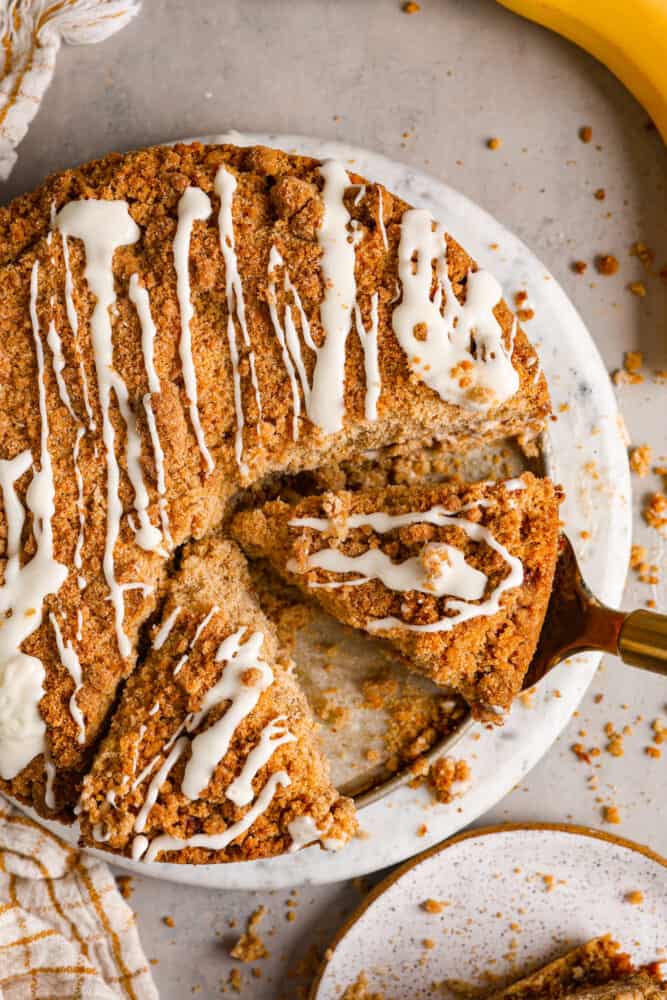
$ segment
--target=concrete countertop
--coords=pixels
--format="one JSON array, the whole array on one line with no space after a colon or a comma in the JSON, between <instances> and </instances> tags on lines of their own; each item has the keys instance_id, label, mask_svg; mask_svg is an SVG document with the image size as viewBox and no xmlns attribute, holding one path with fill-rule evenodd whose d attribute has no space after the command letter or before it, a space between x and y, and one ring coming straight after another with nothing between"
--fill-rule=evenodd
<instances>
[{"instance_id":1,"label":"concrete countertop","mask_svg":"<svg viewBox=\"0 0 667 1000\"><path fill-rule=\"evenodd\" d=\"M422 0L422 11L407 17L397 0L289 0L152 0L130 26L101 46L60 51L54 84L19 151L19 162L1 194L7 199L36 185L49 172L109 151L232 128L309 134L356 143L427 170L476 200L524 239L562 283L583 316L610 371L621 366L624 350L643 351L645 382L617 388L632 443L653 445L654 464L667 464L666 392L650 373L667 367L667 283L645 273L628 247L639 239L655 251L657 268L667 264L666 152L656 132L647 128L647 116L628 93L600 64L563 40L500 9L490 0ZM571 726L525 782L479 822L564 821L600 826L667 853L667 748L659 760L646 755L653 719L667 716L667 681L606 660ZM262 902L269 910L260 929L271 957L242 968L243 997L293 997L311 974L313 957L363 895L366 884L345 884L273 894L216 893L134 878L132 903L163 1000L221 994L235 965L227 951L249 915ZM661 486L656 475L635 479L635 541L649 547L651 562L661 562L661 537L643 523L640 513L645 495ZM630 575L624 605L641 607L650 598L667 608L667 583L651 588ZM605 723L633 727L618 758L606 752ZM615 253L621 265L614 277L597 276L592 262L596 253ZM576 758L570 747L575 743L603 748L590 766ZM620 825L605 824L601 807L618 805ZM646 297L632 296L626 285L641 278L647 286ZM593 126L593 142L584 145L577 136L581 125ZM576 275L570 267L575 258L588 262L586 274ZM503 140L496 152L485 145L491 135Z\"/></svg>"}]
</instances>

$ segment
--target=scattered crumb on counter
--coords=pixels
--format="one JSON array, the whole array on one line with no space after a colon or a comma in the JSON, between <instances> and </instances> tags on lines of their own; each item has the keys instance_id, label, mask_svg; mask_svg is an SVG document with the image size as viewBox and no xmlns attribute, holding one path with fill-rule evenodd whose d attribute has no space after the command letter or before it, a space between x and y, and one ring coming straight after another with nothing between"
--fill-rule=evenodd
<instances>
[{"instance_id":1,"label":"scattered crumb on counter","mask_svg":"<svg viewBox=\"0 0 667 1000\"><path fill-rule=\"evenodd\" d=\"M418 13L421 9L421 5L413 0L407 0L407 2L404 2L402 8L403 12L410 15Z\"/></svg>"},{"instance_id":2,"label":"scattered crumb on counter","mask_svg":"<svg viewBox=\"0 0 667 1000\"><path fill-rule=\"evenodd\" d=\"M502 140L498 137L492 137L487 140L487 148L494 151L500 149L502 145Z\"/></svg>"},{"instance_id":3,"label":"scattered crumb on counter","mask_svg":"<svg viewBox=\"0 0 667 1000\"><path fill-rule=\"evenodd\" d=\"M579 136L580 140L584 143L591 143L593 136L593 132L592 127L588 125L580 126L579 132Z\"/></svg>"},{"instance_id":4,"label":"scattered crumb on counter","mask_svg":"<svg viewBox=\"0 0 667 1000\"><path fill-rule=\"evenodd\" d=\"M431 914L439 914L450 904L445 901L439 901L432 898L428 898L421 903L422 909Z\"/></svg>"},{"instance_id":5,"label":"scattered crumb on counter","mask_svg":"<svg viewBox=\"0 0 667 1000\"><path fill-rule=\"evenodd\" d=\"M643 444L632 448L630 454L630 464L632 472L641 478L649 475L652 458L652 452L651 447L647 444Z\"/></svg>"},{"instance_id":6,"label":"scattered crumb on counter","mask_svg":"<svg viewBox=\"0 0 667 1000\"><path fill-rule=\"evenodd\" d=\"M645 297L647 293L647 290L644 282L640 281L635 281L628 284L628 290L634 295L638 297Z\"/></svg>"},{"instance_id":7,"label":"scattered crumb on counter","mask_svg":"<svg viewBox=\"0 0 667 1000\"><path fill-rule=\"evenodd\" d=\"M610 276L618 272L619 266L618 259L612 254L598 254L595 259L595 264L597 272L601 275L606 276Z\"/></svg>"},{"instance_id":8,"label":"scattered crumb on counter","mask_svg":"<svg viewBox=\"0 0 667 1000\"><path fill-rule=\"evenodd\" d=\"M239 939L231 950L231 956L245 963L250 963L269 956L269 952L260 937L256 932L256 928L266 915L266 907L261 905L253 912L248 920L246 930Z\"/></svg>"},{"instance_id":9,"label":"scattered crumb on counter","mask_svg":"<svg viewBox=\"0 0 667 1000\"><path fill-rule=\"evenodd\" d=\"M131 898L134 890L132 878L131 876L123 875L119 875L115 877L118 890L123 899L128 900Z\"/></svg>"},{"instance_id":10,"label":"scattered crumb on counter","mask_svg":"<svg viewBox=\"0 0 667 1000\"><path fill-rule=\"evenodd\" d=\"M621 824L621 817L619 808L615 805L611 805L609 806L604 806L602 812L604 821L610 824Z\"/></svg>"},{"instance_id":11,"label":"scattered crumb on counter","mask_svg":"<svg viewBox=\"0 0 667 1000\"><path fill-rule=\"evenodd\" d=\"M175 922L173 917L167 915L163 916L162 920L165 925L170 928L175 928Z\"/></svg>"},{"instance_id":12,"label":"scattered crumb on counter","mask_svg":"<svg viewBox=\"0 0 667 1000\"><path fill-rule=\"evenodd\" d=\"M582 260L575 260L572 264L572 270L577 274L584 274L587 269L587 263Z\"/></svg>"},{"instance_id":13,"label":"scattered crumb on counter","mask_svg":"<svg viewBox=\"0 0 667 1000\"><path fill-rule=\"evenodd\" d=\"M642 891L638 890L634 890L626 893L625 897L625 901L633 905L637 905L641 904L644 900L644 895Z\"/></svg>"}]
</instances>

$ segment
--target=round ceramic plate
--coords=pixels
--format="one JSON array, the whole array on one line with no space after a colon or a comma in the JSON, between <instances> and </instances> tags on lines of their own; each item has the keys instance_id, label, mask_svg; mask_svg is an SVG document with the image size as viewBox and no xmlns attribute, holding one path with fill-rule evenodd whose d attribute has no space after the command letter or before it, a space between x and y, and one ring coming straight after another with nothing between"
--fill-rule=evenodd
<instances>
[{"instance_id":1,"label":"round ceramic plate","mask_svg":"<svg viewBox=\"0 0 667 1000\"><path fill-rule=\"evenodd\" d=\"M403 867L374 889L347 923L329 949L330 957L313 987L310 1000L339 1000L346 988L365 972L370 992L381 991L388 998L409 996L415 1000L436 995L443 998L463 995L463 984L475 990L503 985L593 937L610 932L637 964L667 958L667 861L636 844L579 827L518 826L477 831L457 837ZM428 913L421 904L429 898L445 904L440 913ZM450 983L455 989L432 990L432 983ZM633 905L626 897L641 892L642 901Z\"/></svg>"},{"instance_id":2,"label":"round ceramic plate","mask_svg":"<svg viewBox=\"0 0 667 1000\"><path fill-rule=\"evenodd\" d=\"M631 520L629 471L622 427L610 381L591 336L561 287L525 245L484 210L435 178L379 155L342 144L289 135L229 134L201 138L211 142L229 141L240 145L263 144L322 158L337 158L353 170L381 182L414 205L429 209L482 265L490 268L502 283L508 298L525 287L536 316L526 328L538 350L558 418L549 428L550 468L568 495L561 513L567 531L577 548L588 583L602 600L613 605L620 601L629 558ZM217 888L258 890L335 881L369 873L401 861L454 834L502 799L540 759L568 722L592 678L601 656L587 653L557 667L542 684L529 708L518 701L502 729L491 732L479 727L465 735L455 751L471 765L471 780L462 797L447 805L435 804L426 788L402 787L362 810L359 818L364 835L333 855L313 846L293 855L259 861L212 866L141 864L115 856L113 862L129 871L180 882ZM46 825L70 841L76 841L76 829L50 823ZM109 853L90 851L100 859L111 860Z\"/></svg>"}]
</instances>

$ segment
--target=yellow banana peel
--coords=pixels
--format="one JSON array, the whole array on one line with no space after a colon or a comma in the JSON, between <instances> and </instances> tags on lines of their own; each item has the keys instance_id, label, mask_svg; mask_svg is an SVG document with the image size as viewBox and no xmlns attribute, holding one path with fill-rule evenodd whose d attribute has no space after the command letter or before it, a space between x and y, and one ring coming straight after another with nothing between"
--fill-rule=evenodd
<instances>
[{"instance_id":1,"label":"yellow banana peel","mask_svg":"<svg viewBox=\"0 0 667 1000\"><path fill-rule=\"evenodd\" d=\"M498 0L503 6L564 36L593 55L621 80L647 111L663 139L667 144L667 0Z\"/></svg>"}]
</instances>

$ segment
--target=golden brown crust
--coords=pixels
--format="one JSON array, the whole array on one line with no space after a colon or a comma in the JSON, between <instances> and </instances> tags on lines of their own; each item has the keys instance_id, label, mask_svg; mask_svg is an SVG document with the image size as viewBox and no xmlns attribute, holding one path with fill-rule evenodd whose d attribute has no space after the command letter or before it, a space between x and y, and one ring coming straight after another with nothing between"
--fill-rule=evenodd
<instances>
[{"instance_id":1,"label":"golden brown crust","mask_svg":"<svg viewBox=\"0 0 667 1000\"><path fill-rule=\"evenodd\" d=\"M251 556L267 558L278 572L320 602L330 613L355 628L366 628L375 620L391 617L421 627L448 616L444 598L422 593L392 590L379 580L331 589L311 586L347 578L320 568L308 569L309 555L331 547L353 558L377 546L396 563L415 557L423 559L426 545L445 542L464 552L467 563L488 576L484 599L510 573L506 559L484 542L472 541L460 528L420 523L379 534L368 527L348 528L347 517L379 511L392 515L423 511L439 506L487 528L501 545L523 564L523 583L503 593L499 612L462 621L449 631L413 632L398 627L381 631L414 668L441 684L460 691L479 715L494 714L497 709L507 709L521 685L533 654L549 598L557 554L559 493L550 481L523 474L523 488L508 491L502 483L462 484L386 488L365 493L338 493L309 498L292 506L276 500L257 510L240 513L232 523L232 533ZM333 527L327 532L288 525L291 519L330 518ZM299 571L291 573L287 566L291 559Z\"/></svg>"},{"instance_id":2,"label":"golden brown crust","mask_svg":"<svg viewBox=\"0 0 667 1000\"><path fill-rule=\"evenodd\" d=\"M168 505L174 549L217 528L237 490L276 471L299 471L342 460L360 450L407 439L428 440L435 436L459 450L499 437L538 434L549 411L548 393L533 350L520 328L514 340L513 362L521 384L515 397L483 416L447 403L411 374L391 327L401 215L408 205L382 189L383 220L389 244L385 254L378 219L380 187L369 183L362 198L352 186L345 196L347 211L366 228L356 252L357 304L368 322L371 294L378 293L380 362L383 391L375 423L364 418L365 379L361 343L352 331L347 342L344 430L327 439L302 415L294 442L290 385L269 315L267 277L270 247L278 247L308 316L316 343L323 337L318 313L323 291L317 228L323 215L318 161L260 147L206 146L197 143L117 154L52 177L37 191L0 210L0 457L10 460L28 448L38 457L41 427L29 297L31 269L39 262L37 316L46 359L44 382L50 423L49 443L56 487L55 558L69 567L70 575L58 593L45 601L43 624L23 646L45 664L45 681L40 710L47 725L47 741L56 770L54 789L58 814L68 817L122 679L133 671L143 629L169 592L172 551L167 557L138 549L130 523L134 494L126 473L126 428L114 401L111 411L120 468L121 533L114 551L116 577L121 584L144 584L146 591L126 590L124 628L133 651L124 659L118 652L102 564L106 526L106 471L90 324L95 300L84 279L85 256L80 240L68 240L79 336L70 329L66 308L64 247L59 234L50 232L53 213L75 199L124 199L142 234L138 243L117 249L113 262L117 302L113 312L113 362L126 385L141 439L141 459L153 524L159 523L156 467L143 402L148 386L137 313L128 296L129 278L136 273L147 290L157 331L154 359L162 390L151 395L157 430L164 452ZM262 405L261 422L249 373L249 350L240 343L241 394L246 423L243 440L247 475L241 476L234 452L236 424L230 356L225 332L228 319L224 263L220 247L214 177L223 163L237 178L233 215L239 269L243 283L249 336L255 354ZM216 465L207 476L194 435L179 357L180 319L173 254L179 199L190 184L199 187L211 198L212 217L194 225L189 257L193 308L192 336L202 427ZM82 626L76 646L84 681L77 698L85 717L86 739L81 745L68 707L75 683L61 663L48 615L55 613L66 641ZM72 565L79 527L72 456L79 427L89 426L82 373L86 375L95 427L80 442L79 465L84 484L85 534L82 571L88 586L80 590ZM46 814L44 760L38 756L13 781L0 781L0 787ZM72 418L61 400L45 335L52 321L61 339L65 363L63 375L76 419ZM449 274L456 295L464 297L466 275L475 263L448 237ZM514 318L504 301L494 309L508 346ZM0 512L0 579L5 571L7 524ZM17 483L18 498L24 501L29 475ZM363 180L350 173L351 186ZM313 358L304 359L310 376Z\"/></svg>"}]
</instances>

